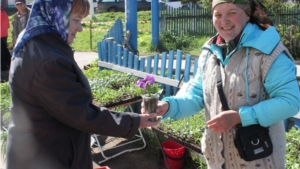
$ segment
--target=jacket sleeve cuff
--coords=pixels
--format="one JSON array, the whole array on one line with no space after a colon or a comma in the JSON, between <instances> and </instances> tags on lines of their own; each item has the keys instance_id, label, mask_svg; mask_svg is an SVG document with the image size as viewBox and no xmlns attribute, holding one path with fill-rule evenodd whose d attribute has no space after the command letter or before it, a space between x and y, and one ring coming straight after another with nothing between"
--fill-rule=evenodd
<instances>
[{"instance_id":1,"label":"jacket sleeve cuff","mask_svg":"<svg viewBox=\"0 0 300 169\"><path fill-rule=\"evenodd\" d=\"M239 108L239 113L241 120L242 126L247 126L255 124L258 124L258 121L256 119L255 114L252 108L252 107L247 106L243 106Z\"/></svg>"},{"instance_id":2,"label":"jacket sleeve cuff","mask_svg":"<svg viewBox=\"0 0 300 169\"><path fill-rule=\"evenodd\" d=\"M127 113L131 116L132 122L132 124L130 132L127 134L126 138L133 138L137 132L138 129L140 125L140 118L139 114L135 113Z\"/></svg>"},{"instance_id":3,"label":"jacket sleeve cuff","mask_svg":"<svg viewBox=\"0 0 300 169\"><path fill-rule=\"evenodd\" d=\"M162 101L168 102L169 106L169 108L165 115L163 117L162 115L162 120L164 120L168 118L168 117L172 117L173 113L173 112L177 112L177 106L173 106L175 105L174 101L175 102L174 98L173 100L172 97L165 97L167 98L163 98Z\"/></svg>"}]
</instances>

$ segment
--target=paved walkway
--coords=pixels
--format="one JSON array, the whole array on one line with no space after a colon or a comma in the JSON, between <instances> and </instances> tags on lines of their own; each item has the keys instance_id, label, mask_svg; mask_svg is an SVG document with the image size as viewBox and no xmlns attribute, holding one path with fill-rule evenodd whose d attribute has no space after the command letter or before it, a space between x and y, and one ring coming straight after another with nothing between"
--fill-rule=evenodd
<instances>
[{"instance_id":1,"label":"paved walkway","mask_svg":"<svg viewBox=\"0 0 300 169\"><path fill-rule=\"evenodd\" d=\"M83 66L86 65L87 65L93 61L98 58L98 53L94 52L75 52L74 55L76 61L80 68L83 69Z\"/></svg>"}]
</instances>

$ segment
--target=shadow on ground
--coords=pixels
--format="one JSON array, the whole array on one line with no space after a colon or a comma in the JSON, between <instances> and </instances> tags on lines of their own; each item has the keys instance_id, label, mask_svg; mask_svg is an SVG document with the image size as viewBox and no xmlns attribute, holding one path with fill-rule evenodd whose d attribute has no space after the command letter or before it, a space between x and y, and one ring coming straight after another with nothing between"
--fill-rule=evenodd
<instances>
[{"instance_id":1,"label":"shadow on ground","mask_svg":"<svg viewBox=\"0 0 300 169\"><path fill-rule=\"evenodd\" d=\"M103 162L99 164L100 161L104 160L99 148L95 146L92 147L92 156L94 168L101 166L107 166L111 169L164 169L166 168L163 162L163 156L158 146L155 150L151 150L150 146L146 146L145 148L137 151L128 152L120 155L107 161ZM135 142L118 148L111 149L109 148L113 147L129 141L123 138L118 138L102 136L98 136L98 139L101 145L103 145L103 152L107 158L122 151L128 149L136 148L142 146L142 141ZM198 164L192 162L190 157L185 156L185 166L181 169L196 169L199 167Z\"/></svg>"}]
</instances>

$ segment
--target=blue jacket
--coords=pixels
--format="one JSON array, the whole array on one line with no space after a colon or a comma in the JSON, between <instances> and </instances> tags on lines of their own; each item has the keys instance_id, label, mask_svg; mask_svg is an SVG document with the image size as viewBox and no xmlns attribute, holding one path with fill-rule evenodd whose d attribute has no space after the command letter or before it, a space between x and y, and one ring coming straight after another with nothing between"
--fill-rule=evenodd
<instances>
[{"instance_id":1,"label":"blue jacket","mask_svg":"<svg viewBox=\"0 0 300 169\"><path fill-rule=\"evenodd\" d=\"M270 98L277 98L265 101L264 101L252 106L241 106L238 110L244 127L252 124L259 124L263 126L268 126L274 123L285 119L298 113L300 109L300 96L299 87L296 78L297 69L293 62L285 53L281 53L272 64L265 79L264 86ZM226 65L234 52L240 48L247 47L254 48L266 54L270 54L280 41L280 37L275 28L271 27L264 31L254 24L248 23L245 27L241 35L241 37L236 49L223 60L221 49L215 45L206 43L202 48L203 51L208 50L212 51L221 61L223 65ZM169 102L170 107L163 119L170 117L176 119L187 117L199 112L204 108L201 71L200 73L198 69L196 75L192 81L191 89L190 87L184 95L163 98L163 101Z\"/></svg>"}]
</instances>

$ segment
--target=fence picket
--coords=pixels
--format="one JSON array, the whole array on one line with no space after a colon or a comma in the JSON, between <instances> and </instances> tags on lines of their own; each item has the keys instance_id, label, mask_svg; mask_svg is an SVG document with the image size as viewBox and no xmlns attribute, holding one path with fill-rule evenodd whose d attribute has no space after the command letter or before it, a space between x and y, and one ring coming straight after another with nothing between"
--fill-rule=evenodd
<instances>
[{"instance_id":1,"label":"fence picket","mask_svg":"<svg viewBox=\"0 0 300 169\"><path fill-rule=\"evenodd\" d=\"M190 78L191 63L191 55L187 54L186 56L186 60L184 72L184 82L187 82Z\"/></svg>"},{"instance_id":2,"label":"fence picket","mask_svg":"<svg viewBox=\"0 0 300 169\"><path fill-rule=\"evenodd\" d=\"M182 51L178 50L177 49L176 62L175 77L176 80L180 80L181 71L182 59ZM176 93L177 93L177 87L175 87L174 89L173 87L173 92Z\"/></svg>"},{"instance_id":3,"label":"fence picket","mask_svg":"<svg viewBox=\"0 0 300 169\"><path fill-rule=\"evenodd\" d=\"M140 62L140 66L139 64L140 68L140 71L145 72L145 58L141 58L139 62Z\"/></svg>"},{"instance_id":4,"label":"fence picket","mask_svg":"<svg viewBox=\"0 0 300 169\"><path fill-rule=\"evenodd\" d=\"M108 45L108 52L109 50L108 55L107 61L111 63L112 63L112 41L109 40L107 43Z\"/></svg>"},{"instance_id":5,"label":"fence picket","mask_svg":"<svg viewBox=\"0 0 300 169\"><path fill-rule=\"evenodd\" d=\"M118 44L115 42L113 42L113 49L112 53L113 51L112 58L112 63L116 64L115 63L117 62L115 62L118 51L118 46L117 48Z\"/></svg>"},{"instance_id":6,"label":"fence picket","mask_svg":"<svg viewBox=\"0 0 300 169\"><path fill-rule=\"evenodd\" d=\"M158 73L158 68L159 58L159 54L155 54L154 59L154 63L153 68L154 66L153 73L151 73L157 75Z\"/></svg>"},{"instance_id":7,"label":"fence picket","mask_svg":"<svg viewBox=\"0 0 300 169\"><path fill-rule=\"evenodd\" d=\"M139 65L137 64L139 64L139 60L138 56L134 56L134 69L137 70L138 70ZM131 53L130 53L131 55L133 54Z\"/></svg>"},{"instance_id":8,"label":"fence picket","mask_svg":"<svg viewBox=\"0 0 300 169\"><path fill-rule=\"evenodd\" d=\"M128 62L128 54L127 50L125 51L124 52L123 65L123 67L127 67L128 66L127 62L128 64L127 60Z\"/></svg>"},{"instance_id":9,"label":"fence picket","mask_svg":"<svg viewBox=\"0 0 300 169\"><path fill-rule=\"evenodd\" d=\"M134 60L133 55L129 55L128 59L129 57L128 62L128 68L133 69L133 64ZM127 50L126 51L127 53Z\"/></svg>"},{"instance_id":10,"label":"fence picket","mask_svg":"<svg viewBox=\"0 0 300 169\"><path fill-rule=\"evenodd\" d=\"M118 52L116 60L115 59L114 64L120 63L119 62L119 61L121 57L122 53L122 49L123 49L121 45L118 45L118 46L117 50L118 48L117 54Z\"/></svg>"},{"instance_id":11,"label":"fence picket","mask_svg":"<svg viewBox=\"0 0 300 169\"><path fill-rule=\"evenodd\" d=\"M152 65L151 67L152 63L152 58L153 57L149 56L147 58L147 68L146 72L150 74L151 73L151 69Z\"/></svg>"},{"instance_id":12,"label":"fence picket","mask_svg":"<svg viewBox=\"0 0 300 169\"><path fill-rule=\"evenodd\" d=\"M107 44L104 40L102 44L103 45L102 48L102 54L103 60L107 62L107 54L106 56L107 52L107 46L106 48Z\"/></svg>"},{"instance_id":13,"label":"fence picket","mask_svg":"<svg viewBox=\"0 0 300 169\"><path fill-rule=\"evenodd\" d=\"M167 77L171 79L172 79L173 73L173 69L174 55L174 51L172 50L170 51L169 52L168 69L168 73ZM171 95L171 86L169 86L167 85L165 89L166 93L166 95Z\"/></svg>"},{"instance_id":14,"label":"fence picket","mask_svg":"<svg viewBox=\"0 0 300 169\"><path fill-rule=\"evenodd\" d=\"M193 75L194 78L196 73L197 72L198 64L198 59L195 59L194 62Z\"/></svg>"}]
</instances>

